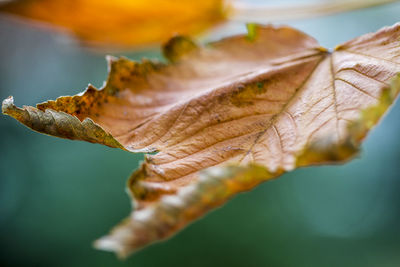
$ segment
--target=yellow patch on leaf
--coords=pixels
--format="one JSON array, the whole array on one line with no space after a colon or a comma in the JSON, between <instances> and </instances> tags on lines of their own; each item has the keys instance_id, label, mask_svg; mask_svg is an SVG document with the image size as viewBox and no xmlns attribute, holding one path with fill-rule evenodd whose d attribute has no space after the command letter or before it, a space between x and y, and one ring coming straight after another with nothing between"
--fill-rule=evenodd
<instances>
[{"instance_id":1,"label":"yellow patch on leaf","mask_svg":"<svg viewBox=\"0 0 400 267\"><path fill-rule=\"evenodd\" d=\"M17 108L10 97L3 102L3 113L10 115L34 130L55 136L99 143L133 152L158 152L153 155L146 155L144 164L129 178L128 188L132 196L135 208L131 215L109 234L95 242L98 248L114 251L123 257L155 241L164 239L213 208L222 204L235 194L252 188L260 183L302 166L346 161L358 153L361 142L397 97L400 87L400 23L351 40L337 47L332 53L323 48L311 37L290 27L250 26L251 36L235 36L201 47L186 37L175 37L164 46L164 53L171 63L166 64L150 61L137 62L122 58L109 58L109 77L104 87L99 90L91 86L81 94L63 97L31 107Z\"/></svg>"}]
</instances>

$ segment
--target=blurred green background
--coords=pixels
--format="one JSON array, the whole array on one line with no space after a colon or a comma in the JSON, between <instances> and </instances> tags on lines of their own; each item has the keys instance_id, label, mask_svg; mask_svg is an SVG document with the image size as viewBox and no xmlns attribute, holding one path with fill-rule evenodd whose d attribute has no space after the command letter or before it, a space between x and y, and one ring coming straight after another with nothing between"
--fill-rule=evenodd
<instances>
[{"instance_id":1,"label":"blurred green background","mask_svg":"<svg viewBox=\"0 0 400 267\"><path fill-rule=\"evenodd\" d=\"M263 184L250 192L237 196L226 205L191 225L169 240L146 248L123 262L118 260L113 254L92 249L92 241L105 234L130 211L130 201L124 190L126 178L138 165L143 156L88 143L58 139L33 132L9 117L0 115L0 266L400 266L400 103L397 103L367 139L360 157L345 165L305 168L287 174L276 180ZM34 104L63 95L75 94L83 90L89 82L100 88L106 77L106 65L103 54L82 49L76 42L63 36L38 29L0 15L0 99L13 95L18 106ZM400 20L400 3L335 15L286 23L302 30L318 39L323 46L332 48L337 44L349 39L394 23ZM232 22L206 36L206 40L214 40L232 33L245 31L244 24ZM143 53L133 52L123 54L133 59L161 57L158 50Z\"/></svg>"}]
</instances>

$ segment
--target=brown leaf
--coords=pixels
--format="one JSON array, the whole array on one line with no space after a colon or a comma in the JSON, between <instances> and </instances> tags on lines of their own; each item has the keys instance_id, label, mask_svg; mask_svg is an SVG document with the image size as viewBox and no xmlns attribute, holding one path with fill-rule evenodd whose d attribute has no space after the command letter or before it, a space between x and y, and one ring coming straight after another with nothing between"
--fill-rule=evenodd
<instances>
[{"instance_id":1,"label":"brown leaf","mask_svg":"<svg viewBox=\"0 0 400 267\"><path fill-rule=\"evenodd\" d=\"M17 0L0 6L0 12L11 14L16 16L46 23L52 26L57 26L61 29L70 31L86 44L99 47L125 48L135 46L144 46L166 41L176 34L192 34L199 33L225 20L227 7L222 0L205 0L199 1L177 0L173 1L157 0L72 0Z\"/></svg>"},{"instance_id":2,"label":"brown leaf","mask_svg":"<svg viewBox=\"0 0 400 267\"><path fill-rule=\"evenodd\" d=\"M154 155L146 155L144 164L130 178L128 184L136 210L107 236L97 241L96 247L114 251L124 256L152 242L167 238L193 220L223 203L234 194L251 189L256 185L298 167L321 163L342 162L357 154L361 142L395 99L400 89L400 77L390 81L400 70L400 23L357 38L339 46L331 53L320 47L314 39L292 28L249 25L251 35L231 37L201 48L185 37L176 37L164 46L164 53L172 63L166 65L152 61L134 62L124 58L109 58L109 78L100 91L91 86L82 94L46 102L34 107L16 108L10 98L3 101L3 112L12 116L34 130L61 137L96 142L134 152L159 152Z\"/></svg>"}]
</instances>

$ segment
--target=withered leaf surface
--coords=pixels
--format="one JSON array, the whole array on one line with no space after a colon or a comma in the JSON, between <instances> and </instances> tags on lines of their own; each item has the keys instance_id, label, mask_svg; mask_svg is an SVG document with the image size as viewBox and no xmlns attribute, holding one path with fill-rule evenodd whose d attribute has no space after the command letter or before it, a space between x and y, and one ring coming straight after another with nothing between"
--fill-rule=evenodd
<instances>
[{"instance_id":1,"label":"withered leaf surface","mask_svg":"<svg viewBox=\"0 0 400 267\"><path fill-rule=\"evenodd\" d=\"M301 166L344 161L356 154L363 139L395 99L400 89L400 78L396 76L400 70L400 23L352 40L339 46L331 53L320 47L314 39L292 28L250 25L249 35L232 37L201 47L186 37L175 37L164 46L164 53L171 63L163 64L145 60L141 63L122 58L109 58L109 77L101 91L91 86L79 95L62 97L32 107L16 108L11 97L3 101L3 111L34 130L55 136L99 143L133 152L159 152L153 155L146 155L144 164L129 179L128 188L131 193L135 208L131 215L109 234L95 242L98 248L115 251L122 257L152 242L166 238L211 209L220 205L236 193L250 189L260 183Z\"/></svg>"},{"instance_id":2,"label":"withered leaf surface","mask_svg":"<svg viewBox=\"0 0 400 267\"><path fill-rule=\"evenodd\" d=\"M45 0L13 0L0 5L0 12L44 23L48 26L57 26L61 29L70 31L86 44L97 47L118 48L139 47L167 41L171 37L176 34L193 34L201 32L225 20L227 7L222 0L204 0L200 1L180 0L169 1L161 0Z\"/></svg>"}]
</instances>

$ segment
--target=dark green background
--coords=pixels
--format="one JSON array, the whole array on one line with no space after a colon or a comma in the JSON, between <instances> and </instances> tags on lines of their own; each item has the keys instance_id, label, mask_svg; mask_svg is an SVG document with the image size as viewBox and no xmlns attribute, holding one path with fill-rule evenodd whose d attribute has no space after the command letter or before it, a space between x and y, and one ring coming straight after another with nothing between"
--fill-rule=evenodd
<instances>
[{"instance_id":1,"label":"dark green background","mask_svg":"<svg viewBox=\"0 0 400 267\"><path fill-rule=\"evenodd\" d=\"M124 191L126 178L137 167L142 156L102 146L50 137L33 132L9 117L0 115L0 266L400 266L400 103L396 104L365 142L361 156L347 165L306 168L289 173L276 180L263 184L249 193L239 195L223 207L191 225L170 240L150 246L124 261L118 261L113 254L95 250L91 246L93 240L107 233L109 229L130 212L129 198ZM91 52L81 48L72 40L60 35L33 28L0 15L0 99L14 95L17 105L31 105L63 95L75 94L83 90L89 81L99 88L107 75L104 54ZM400 3L337 15L288 23L316 37L323 46L330 47L354 37L400 21ZM245 27L238 23L232 23L205 37L215 39L233 32L243 32ZM157 51L144 53L123 53L133 59L160 56Z\"/></svg>"}]
</instances>

